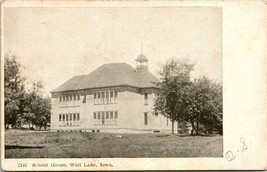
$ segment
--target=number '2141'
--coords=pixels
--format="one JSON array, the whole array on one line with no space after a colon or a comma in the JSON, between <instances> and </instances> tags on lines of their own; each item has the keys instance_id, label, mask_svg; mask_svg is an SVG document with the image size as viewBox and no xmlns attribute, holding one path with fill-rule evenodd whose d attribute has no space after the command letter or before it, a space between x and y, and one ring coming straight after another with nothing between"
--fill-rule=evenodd
<instances>
[{"instance_id":1,"label":"number '2141'","mask_svg":"<svg viewBox=\"0 0 267 172\"><path fill-rule=\"evenodd\" d=\"M27 167L27 163L18 163L18 167Z\"/></svg>"}]
</instances>

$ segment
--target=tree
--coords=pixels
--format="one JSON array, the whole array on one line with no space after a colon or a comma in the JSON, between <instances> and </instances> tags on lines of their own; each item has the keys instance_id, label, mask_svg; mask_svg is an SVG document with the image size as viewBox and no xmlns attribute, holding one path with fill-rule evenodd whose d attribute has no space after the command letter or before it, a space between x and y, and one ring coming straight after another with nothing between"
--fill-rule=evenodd
<instances>
[{"instance_id":1,"label":"tree","mask_svg":"<svg viewBox=\"0 0 267 172\"><path fill-rule=\"evenodd\" d=\"M205 77L195 80L187 89L185 99L183 100L185 107L185 120L190 122L192 127L191 135L195 134L199 135L200 129L201 127L206 134L211 133L216 130L220 133L222 133L222 89L221 85L213 83L212 81Z\"/></svg>"},{"instance_id":2,"label":"tree","mask_svg":"<svg viewBox=\"0 0 267 172\"><path fill-rule=\"evenodd\" d=\"M222 121L223 123L222 116L222 104L223 100L222 93L222 86L219 84L214 83L210 81L209 83L208 92L209 96L208 99L203 107L203 111L201 113L201 117L199 122L204 126L206 135L208 133L218 132L220 134L222 134Z\"/></svg>"},{"instance_id":3,"label":"tree","mask_svg":"<svg viewBox=\"0 0 267 172\"><path fill-rule=\"evenodd\" d=\"M155 102L155 111L158 111L166 117L171 119L172 123L172 133L174 133L174 121L177 121L178 123L187 122L191 124L192 128L191 135L195 134L199 135L201 132L206 134L216 132L222 133L222 86L213 82L206 77L199 78L192 81L190 79L190 74L194 66L181 61L170 60L166 62L162 69L159 73L160 77L160 82L156 83L157 86L160 90Z\"/></svg>"},{"instance_id":4,"label":"tree","mask_svg":"<svg viewBox=\"0 0 267 172\"><path fill-rule=\"evenodd\" d=\"M31 90L27 91L25 89L25 85L24 83L25 79L21 75L21 66L16 57L7 55L5 56L4 71L4 89L5 101L4 106L5 104L5 127L8 129L11 124L13 128L20 128L26 123L30 125L36 125L39 129L43 126L46 130L47 125L50 121L51 109L51 102L50 98L44 98L42 94L42 82L34 82Z\"/></svg>"},{"instance_id":5,"label":"tree","mask_svg":"<svg viewBox=\"0 0 267 172\"><path fill-rule=\"evenodd\" d=\"M47 125L50 121L51 109L51 102L50 98L43 98L43 96L41 90L43 87L42 82L38 81L40 82L35 82L34 81L32 90L29 92L28 97L28 102L30 102L30 104L26 107L30 110L27 111L29 112L27 116L28 122L29 122L34 125L39 129L41 129L43 126L46 131Z\"/></svg>"},{"instance_id":6,"label":"tree","mask_svg":"<svg viewBox=\"0 0 267 172\"><path fill-rule=\"evenodd\" d=\"M160 90L155 102L155 111L158 111L166 117L172 120L172 134L174 134L174 121L179 121L177 122L183 121L184 115L183 98L185 94L186 87L191 84L190 78L190 74L193 69L194 65L188 64L182 61L178 61L171 59L173 60L167 61L167 63L161 68L163 69L159 72L160 78L160 82L156 83L156 84L159 89Z\"/></svg>"},{"instance_id":7,"label":"tree","mask_svg":"<svg viewBox=\"0 0 267 172\"><path fill-rule=\"evenodd\" d=\"M21 72L21 66L16 57L14 56L10 56L6 55L5 57L4 70L4 92L5 100L4 104L5 108L5 127L9 129L9 125L13 125L11 126L16 129L18 117L20 116L20 119L23 112L23 101L25 97L26 94L24 84L24 79L21 75L20 70Z\"/></svg>"}]
</instances>

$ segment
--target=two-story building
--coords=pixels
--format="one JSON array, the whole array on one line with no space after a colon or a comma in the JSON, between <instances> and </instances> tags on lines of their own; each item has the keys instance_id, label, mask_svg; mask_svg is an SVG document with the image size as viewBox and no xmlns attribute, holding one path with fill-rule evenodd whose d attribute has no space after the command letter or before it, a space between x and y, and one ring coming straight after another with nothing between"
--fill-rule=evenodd
<instances>
[{"instance_id":1,"label":"two-story building","mask_svg":"<svg viewBox=\"0 0 267 172\"><path fill-rule=\"evenodd\" d=\"M125 63L116 63L104 64L89 74L87 75L83 75L75 76L67 81L51 92L52 96L51 130L56 131L76 131L99 132L117 132L124 133L153 132L171 132L171 121L162 115L154 111L154 103L155 97L158 91L155 84L158 80L148 69L148 59L141 53L136 60L136 69Z\"/></svg>"}]
</instances>

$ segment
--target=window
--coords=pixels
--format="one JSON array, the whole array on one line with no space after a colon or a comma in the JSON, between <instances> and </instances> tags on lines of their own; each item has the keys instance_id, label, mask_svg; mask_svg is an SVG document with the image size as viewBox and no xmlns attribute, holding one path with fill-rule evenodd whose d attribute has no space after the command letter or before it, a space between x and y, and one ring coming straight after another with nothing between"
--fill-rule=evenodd
<instances>
[{"instance_id":1,"label":"window","mask_svg":"<svg viewBox=\"0 0 267 172\"><path fill-rule=\"evenodd\" d=\"M103 91L95 92L94 95L94 103L97 104L106 104L115 103L116 101L117 95L118 97L118 92L113 90L108 90L110 91Z\"/></svg>"},{"instance_id":2,"label":"window","mask_svg":"<svg viewBox=\"0 0 267 172\"><path fill-rule=\"evenodd\" d=\"M146 111L144 114L144 124L147 125L148 123L148 113Z\"/></svg>"},{"instance_id":3,"label":"window","mask_svg":"<svg viewBox=\"0 0 267 172\"><path fill-rule=\"evenodd\" d=\"M118 112L116 111L104 111L100 112L93 112L93 124L96 125L106 125L117 124Z\"/></svg>"},{"instance_id":4,"label":"window","mask_svg":"<svg viewBox=\"0 0 267 172\"><path fill-rule=\"evenodd\" d=\"M100 119L100 112L98 112L98 119Z\"/></svg>"},{"instance_id":5,"label":"window","mask_svg":"<svg viewBox=\"0 0 267 172\"><path fill-rule=\"evenodd\" d=\"M77 115L77 121L81 120L80 119L80 115L78 113Z\"/></svg>"},{"instance_id":6,"label":"window","mask_svg":"<svg viewBox=\"0 0 267 172\"><path fill-rule=\"evenodd\" d=\"M73 114L73 121L76 121L76 114Z\"/></svg>"},{"instance_id":7,"label":"window","mask_svg":"<svg viewBox=\"0 0 267 172\"><path fill-rule=\"evenodd\" d=\"M117 102L117 98L118 94L117 91L113 91L115 92L114 104L115 103Z\"/></svg>"},{"instance_id":8,"label":"window","mask_svg":"<svg viewBox=\"0 0 267 172\"><path fill-rule=\"evenodd\" d=\"M107 91L106 94L106 103L109 104L110 102L109 95L109 91Z\"/></svg>"},{"instance_id":9,"label":"window","mask_svg":"<svg viewBox=\"0 0 267 172\"><path fill-rule=\"evenodd\" d=\"M83 99L83 103L86 103L86 94L84 94Z\"/></svg>"},{"instance_id":10,"label":"window","mask_svg":"<svg viewBox=\"0 0 267 172\"><path fill-rule=\"evenodd\" d=\"M72 114L70 114L70 121L72 121Z\"/></svg>"},{"instance_id":11,"label":"window","mask_svg":"<svg viewBox=\"0 0 267 172\"><path fill-rule=\"evenodd\" d=\"M65 114L63 114L63 121L65 121Z\"/></svg>"},{"instance_id":12,"label":"window","mask_svg":"<svg viewBox=\"0 0 267 172\"><path fill-rule=\"evenodd\" d=\"M115 97L117 97L117 93L118 95L117 91L113 91L115 92Z\"/></svg>"},{"instance_id":13,"label":"window","mask_svg":"<svg viewBox=\"0 0 267 172\"><path fill-rule=\"evenodd\" d=\"M116 124L117 124L118 114L118 112L116 110L114 113L114 118L113 123Z\"/></svg>"},{"instance_id":14,"label":"window","mask_svg":"<svg viewBox=\"0 0 267 172\"><path fill-rule=\"evenodd\" d=\"M110 115L110 119L113 119L113 112L111 110Z\"/></svg>"},{"instance_id":15,"label":"window","mask_svg":"<svg viewBox=\"0 0 267 172\"><path fill-rule=\"evenodd\" d=\"M66 114L66 121L68 121L68 114Z\"/></svg>"},{"instance_id":16,"label":"window","mask_svg":"<svg viewBox=\"0 0 267 172\"><path fill-rule=\"evenodd\" d=\"M95 91L94 95L94 99L98 98L97 97L97 93Z\"/></svg>"},{"instance_id":17,"label":"window","mask_svg":"<svg viewBox=\"0 0 267 172\"><path fill-rule=\"evenodd\" d=\"M114 90L110 91L110 103L111 103L115 102L113 100L113 91Z\"/></svg>"},{"instance_id":18,"label":"window","mask_svg":"<svg viewBox=\"0 0 267 172\"><path fill-rule=\"evenodd\" d=\"M59 121L61 121L61 113L59 116Z\"/></svg>"},{"instance_id":19,"label":"window","mask_svg":"<svg viewBox=\"0 0 267 172\"><path fill-rule=\"evenodd\" d=\"M94 119L96 119L96 112L94 112Z\"/></svg>"},{"instance_id":20,"label":"window","mask_svg":"<svg viewBox=\"0 0 267 172\"><path fill-rule=\"evenodd\" d=\"M80 99L80 95L76 94L71 94L69 95L61 95L59 96L59 100L60 104L61 102L69 102L68 104L64 103L63 103L60 105L61 107L68 106L77 106L77 101L81 100ZM86 101L86 99L84 99L84 104Z\"/></svg>"},{"instance_id":21,"label":"window","mask_svg":"<svg viewBox=\"0 0 267 172\"><path fill-rule=\"evenodd\" d=\"M102 93L98 92L98 98L97 103L100 104L101 102L101 94Z\"/></svg>"},{"instance_id":22,"label":"window","mask_svg":"<svg viewBox=\"0 0 267 172\"><path fill-rule=\"evenodd\" d=\"M144 104L147 105L148 103L148 94L146 92L144 95L144 102L145 100Z\"/></svg>"},{"instance_id":23,"label":"window","mask_svg":"<svg viewBox=\"0 0 267 172\"><path fill-rule=\"evenodd\" d=\"M109 112L106 112L106 119L109 119Z\"/></svg>"},{"instance_id":24,"label":"window","mask_svg":"<svg viewBox=\"0 0 267 172\"><path fill-rule=\"evenodd\" d=\"M105 114L106 113L102 112L102 124L105 124Z\"/></svg>"},{"instance_id":25,"label":"window","mask_svg":"<svg viewBox=\"0 0 267 172\"><path fill-rule=\"evenodd\" d=\"M118 117L118 112L116 110L115 115L115 119L119 118Z\"/></svg>"},{"instance_id":26,"label":"window","mask_svg":"<svg viewBox=\"0 0 267 172\"><path fill-rule=\"evenodd\" d=\"M102 94L101 103L104 104L105 94L105 92L102 92Z\"/></svg>"},{"instance_id":27,"label":"window","mask_svg":"<svg viewBox=\"0 0 267 172\"><path fill-rule=\"evenodd\" d=\"M94 102L96 105L97 101L97 93L95 91L94 96Z\"/></svg>"}]
</instances>

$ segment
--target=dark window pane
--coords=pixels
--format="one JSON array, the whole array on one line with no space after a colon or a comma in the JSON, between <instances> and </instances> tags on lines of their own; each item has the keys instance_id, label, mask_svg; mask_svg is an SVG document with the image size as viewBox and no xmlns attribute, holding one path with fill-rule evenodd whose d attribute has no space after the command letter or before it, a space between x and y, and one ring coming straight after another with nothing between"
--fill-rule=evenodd
<instances>
[{"instance_id":1,"label":"dark window pane","mask_svg":"<svg viewBox=\"0 0 267 172\"><path fill-rule=\"evenodd\" d=\"M94 119L96 119L96 113L94 113Z\"/></svg>"},{"instance_id":2,"label":"dark window pane","mask_svg":"<svg viewBox=\"0 0 267 172\"><path fill-rule=\"evenodd\" d=\"M115 97L117 97L117 93L118 94L116 90L115 92Z\"/></svg>"},{"instance_id":3,"label":"dark window pane","mask_svg":"<svg viewBox=\"0 0 267 172\"><path fill-rule=\"evenodd\" d=\"M144 113L144 124L147 125L148 123L148 114L146 113Z\"/></svg>"},{"instance_id":4,"label":"dark window pane","mask_svg":"<svg viewBox=\"0 0 267 172\"><path fill-rule=\"evenodd\" d=\"M113 112L111 110L110 115L110 119L113 119Z\"/></svg>"}]
</instances>

